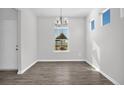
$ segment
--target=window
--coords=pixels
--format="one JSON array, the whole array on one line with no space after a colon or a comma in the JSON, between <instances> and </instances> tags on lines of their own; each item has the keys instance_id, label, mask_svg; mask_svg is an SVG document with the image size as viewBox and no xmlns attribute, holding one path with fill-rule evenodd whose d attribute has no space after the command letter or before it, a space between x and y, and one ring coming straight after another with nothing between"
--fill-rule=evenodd
<instances>
[{"instance_id":1,"label":"window","mask_svg":"<svg viewBox=\"0 0 124 93\"><path fill-rule=\"evenodd\" d=\"M94 30L95 28L95 20L92 20L91 23L91 30Z\"/></svg>"},{"instance_id":2,"label":"window","mask_svg":"<svg viewBox=\"0 0 124 93\"><path fill-rule=\"evenodd\" d=\"M68 42L69 36L69 28L67 27L55 27L55 44L54 48L55 46L55 51L64 52L64 51L68 51L69 46Z\"/></svg>"},{"instance_id":3,"label":"window","mask_svg":"<svg viewBox=\"0 0 124 93\"><path fill-rule=\"evenodd\" d=\"M103 26L109 24L110 24L110 9L108 9L104 11L102 15L102 24Z\"/></svg>"}]
</instances>

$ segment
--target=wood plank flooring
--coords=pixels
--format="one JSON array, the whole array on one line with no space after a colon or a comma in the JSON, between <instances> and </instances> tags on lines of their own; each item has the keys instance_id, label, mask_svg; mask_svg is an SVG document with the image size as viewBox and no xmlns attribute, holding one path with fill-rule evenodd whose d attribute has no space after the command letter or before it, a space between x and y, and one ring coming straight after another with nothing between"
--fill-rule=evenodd
<instances>
[{"instance_id":1,"label":"wood plank flooring","mask_svg":"<svg viewBox=\"0 0 124 93\"><path fill-rule=\"evenodd\" d=\"M91 66L84 62L39 62L37 63L27 71L23 74L22 75L18 75L17 76L16 71L0 71L0 85L112 85L112 82L111 82L93 68Z\"/></svg>"}]
</instances>

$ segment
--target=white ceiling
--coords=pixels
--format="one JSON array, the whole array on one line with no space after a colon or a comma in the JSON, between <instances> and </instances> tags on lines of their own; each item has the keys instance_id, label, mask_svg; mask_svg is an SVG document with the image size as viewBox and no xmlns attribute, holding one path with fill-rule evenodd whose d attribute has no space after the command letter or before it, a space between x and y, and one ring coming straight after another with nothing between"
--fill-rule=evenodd
<instances>
[{"instance_id":1,"label":"white ceiling","mask_svg":"<svg viewBox=\"0 0 124 93\"><path fill-rule=\"evenodd\" d=\"M62 8L62 15L68 17L84 17L88 15L92 10L92 8ZM48 17L53 17L60 16L60 8L31 8L30 10L34 12L37 16Z\"/></svg>"}]
</instances>

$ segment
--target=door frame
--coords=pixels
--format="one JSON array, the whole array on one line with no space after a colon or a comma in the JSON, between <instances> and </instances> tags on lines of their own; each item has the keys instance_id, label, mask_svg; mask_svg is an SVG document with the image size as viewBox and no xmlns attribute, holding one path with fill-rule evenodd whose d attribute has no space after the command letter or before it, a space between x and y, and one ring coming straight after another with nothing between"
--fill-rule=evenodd
<instances>
[{"instance_id":1,"label":"door frame","mask_svg":"<svg viewBox=\"0 0 124 93\"><path fill-rule=\"evenodd\" d=\"M16 48L18 48L17 53L17 74L21 74L21 11L18 9L16 9L17 13L17 43L18 47Z\"/></svg>"},{"instance_id":2,"label":"door frame","mask_svg":"<svg viewBox=\"0 0 124 93\"><path fill-rule=\"evenodd\" d=\"M17 51L16 50L17 57L16 55L17 59L17 74L22 74L20 73L21 71L21 28L20 30L21 24L20 17L21 11L17 8L10 8L17 12L17 39L16 43L17 41L16 45L17 43L16 47Z\"/></svg>"}]
</instances>

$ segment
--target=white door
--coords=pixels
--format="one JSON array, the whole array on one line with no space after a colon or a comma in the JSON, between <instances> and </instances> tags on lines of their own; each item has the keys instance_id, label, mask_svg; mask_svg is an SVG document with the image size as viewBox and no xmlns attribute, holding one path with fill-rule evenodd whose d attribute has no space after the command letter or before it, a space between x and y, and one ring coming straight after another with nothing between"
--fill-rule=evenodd
<instances>
[{"instance_id":1,"label":"white door","mask_svg":"<svg viewBox=\"0 0 124 93\"><path fill-rule=\"evenodd\" d=\"M0 16L0 69L7 70L5 69L10 70L17 69L17 53L16 49L17 41L17 14L15 10L11 9L0 9L0 14L2 14L2 16Z\"/></svg>"}]
</instances>

